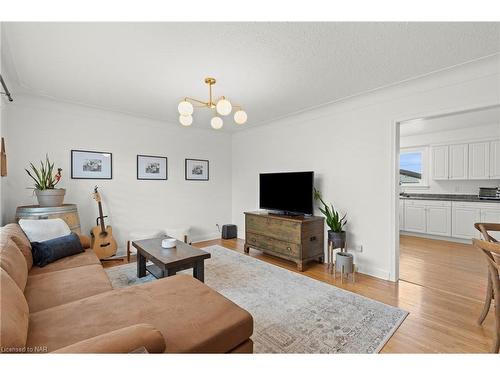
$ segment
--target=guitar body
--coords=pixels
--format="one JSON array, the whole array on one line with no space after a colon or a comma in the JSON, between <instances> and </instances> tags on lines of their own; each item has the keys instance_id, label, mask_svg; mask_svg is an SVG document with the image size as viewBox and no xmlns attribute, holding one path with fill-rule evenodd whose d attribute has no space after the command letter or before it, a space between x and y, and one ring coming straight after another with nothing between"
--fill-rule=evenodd
<instances>
[{"instance_id":1,"label":"guitar body","mask_svg":"<svg viewBox=\"0 0 500 375\"><path fill-rule=\"evenodd\" d=\"M112 235L112 227L107 225L103 234L101 226L95 226L91 231L91 246L93 250L99 259L102 259L110 257L116 254L117 248L117 244L115 240Z\"/></svg>"},{"instance_id":2,"label":"guitar body","mask_svg":"<svg viewBox=\"0 0 500 375\"><path fill-rule=\"evenodd\" d=\"M101 199L100 195L98 191L97 185L94 190L94 199L98 202L99 215L97 219L97 225L91 229L91 246L93 250L97 256L100 260L110 257L116 254L117 248L117 244L115 240L112 235L112 226L105 226L104 221L105 216L103 214Z\"/></svg>"}]
</instances>

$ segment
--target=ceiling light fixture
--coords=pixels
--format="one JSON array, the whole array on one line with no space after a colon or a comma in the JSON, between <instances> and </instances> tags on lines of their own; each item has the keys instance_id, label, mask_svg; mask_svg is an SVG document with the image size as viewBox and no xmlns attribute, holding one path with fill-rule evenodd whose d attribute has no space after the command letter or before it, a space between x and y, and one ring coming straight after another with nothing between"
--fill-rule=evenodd
<instances>
[{"instance_id":1,"label":"ceiling light fixture","mask_svg":"<svg viewBox=\"0 0 500 375\"><path fill-rule=\"evenodd\" d=\"M194 107L208 108L214 111L214 116L210 122L213 129L221 129L223 126L223 119L219 116L226 116L230 114L234 108L238 110L234 114L234 120L236 124L241 125L247 122L247 114L240 105L233 105L227 98L223 96L214 101L212 95L212 87L216 82L215 78L207 77L209 78L205 78L205 82L209 87L209 98L207 102L189 97L185 97L178 105L178 110L180 115L179 118L180 123L184 126L190 126L193 121L193 117Z\"/></svg>"}]
</instances>

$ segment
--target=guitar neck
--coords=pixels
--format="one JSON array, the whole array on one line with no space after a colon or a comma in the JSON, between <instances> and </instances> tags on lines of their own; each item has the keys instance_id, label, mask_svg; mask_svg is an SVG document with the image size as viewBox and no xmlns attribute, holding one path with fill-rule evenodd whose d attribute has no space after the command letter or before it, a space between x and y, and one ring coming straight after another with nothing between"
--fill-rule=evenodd
<instances>
[{"instance_id":1,"label":"guitar neck","mask_svg":"<svg viewBox=\"0 0 500 375\"><path fill-rule=\"evenodd\" d=\"M105 231L104 219L103 214L102 205L100 201L98 203L99 212L100 222L101 229L101 233L104 233Z\"/></svg>"}]
</instances>

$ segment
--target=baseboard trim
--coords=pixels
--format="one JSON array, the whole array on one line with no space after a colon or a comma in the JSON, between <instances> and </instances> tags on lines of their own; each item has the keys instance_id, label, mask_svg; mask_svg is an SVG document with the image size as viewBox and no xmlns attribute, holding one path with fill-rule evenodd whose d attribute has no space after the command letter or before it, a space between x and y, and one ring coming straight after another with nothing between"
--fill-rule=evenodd
<instances>
[{"instance_id":1,"label":"baseboard trim","mask_svg":"<svg viewBox=\"0 0 500 375\"><path fill-rule=\"evenodd\" d=\"M389 271L380 268L374 267L372 267L368 265L359 265L358 268L358 272L366 275L381 279L388 281L391 281L390 276L391 276Z\"/></svg>"},{"instance_id":2,"label":"baseboard trim","mask_svg":"<svg viewBox=\"0 0 500 375\"><path fill-rule=\"evenodd\" d=\"M402 235L411 236L430 239L439 240L458 243L467 244L471 244L472 242L472 236L471 239L464 239L453 237L441 236L416 232L400 231L401 236Z\"/></svg>"},{"instance_id":3,"label":"baseboard trim","mask_svg":"<svg viewBox=\"0 0 500 375\"><path fill-rule=\"evenodd\" d=\"M220 239L221 237L221 233L217 232L213 232L208 234L199 236L191 236L189 240L193 243L206 241Z\"/></svg>"}]
</instances>

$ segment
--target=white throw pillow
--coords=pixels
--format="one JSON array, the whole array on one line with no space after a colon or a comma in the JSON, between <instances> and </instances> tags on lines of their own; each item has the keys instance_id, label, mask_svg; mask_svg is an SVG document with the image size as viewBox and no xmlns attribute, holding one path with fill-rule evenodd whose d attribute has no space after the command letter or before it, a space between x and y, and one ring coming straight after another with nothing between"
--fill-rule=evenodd
<instances>
[{"instance_id":1,"label":"white throw pillow","mask_svg":"<svg viewBox=\"0 0 500 375\"><path fill-rule=\"evenodd\" d=\"M41 242L64 236L68 235L72 232L66 222L59 218L55 219L23 219L19 220L19 224L24 232L28 238L30 242Z\"/></svg>"}]
</instances>

